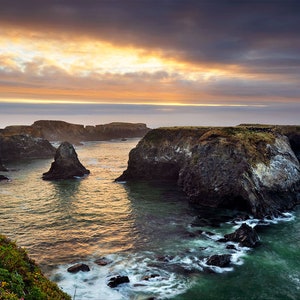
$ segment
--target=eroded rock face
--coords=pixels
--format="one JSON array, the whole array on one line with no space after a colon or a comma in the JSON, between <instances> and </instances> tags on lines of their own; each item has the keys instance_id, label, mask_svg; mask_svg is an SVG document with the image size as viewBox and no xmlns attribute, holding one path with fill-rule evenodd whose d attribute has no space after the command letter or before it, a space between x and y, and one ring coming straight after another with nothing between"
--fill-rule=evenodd
<instances>
[{"instance_id":1,"label":"eroded rock face","mask_svg":"<svg viewBox=\"0 0 300 300\"><path fill-rule=\"evenodd\" d=\"M83 141L94 141L107 140L121 138L143 137L150 129L143 123L135 123L115 122L107 124L92 126L86 126L78 124L74 124L57 120L40 120L35 122L30 126L9 126L1 130L1 131L4 136L20 135L30 135L34 137L44 138L50 141L62 141L67 140L76 143Z\"/></svg>"},{"instance_id":2,"label":"eroded rock face","mask_svg":"<svg viewBox=\"0 0 300 300\"><path fill-rule=\"evenodd\" d=\"M224 235L224 238L228 241L238 242L240 246L245 247L253 248L259 244L259 237L254 228L251 227L245 223L243 223L235 232L228 234Z\"/></svg>"},{"instance_id":3,"label":"eroded rock face","mask_svg":"<svg viewBox=\"0 0 300 300\"><path fill-rule=\"evenodd\" d=\"M55 157L55 161L53 162L49 171L43 174L43 180L48 180L71 179L77 177L81 177L90 173L90 171L85 168L80 162L78 158L77 154L73 146L68 142L63 142L59 147L56 152Z\"/></svg>"},{"instance_id":4,"label":"eroded rock face","mask_svg":"<svg viewBox=\"0 0 300 300\"><path fill-rule=\"evenodd\" d=\"M52 157L55 152L55 148L51 145L49 141L41 138L35 138L31 136L27 135L20 135L6 136L0 135L0 156L3 161L8 160L22 159L31 158L45 158Z\"/></svg>"},{"instance_id":5,"label":"eroded rock face","mask_svg":"<svg viewBox=\"0 0 300 300\"><path fill-rule=\"evenodd\" d=\"M262 217L266 215L275 215L280 211L288 209L299 203L300 177L300 169L299 162L290 146L288 138L273 128L226 127L222 128L182 128L163 128L150 131L130 153L127 170L117 179L121 181L141 179L154 180L173 180L183 189L192 202L206 206L239 209L250 212L257 217Z\"/></svg>"}]
</instances>

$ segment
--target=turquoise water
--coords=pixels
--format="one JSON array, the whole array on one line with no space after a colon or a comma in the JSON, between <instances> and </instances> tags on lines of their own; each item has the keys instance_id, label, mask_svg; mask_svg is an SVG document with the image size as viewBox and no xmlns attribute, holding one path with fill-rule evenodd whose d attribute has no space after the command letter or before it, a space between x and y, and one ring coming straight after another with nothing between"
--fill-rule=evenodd
<instances>
[{"instance_id":1,"label":"turquoise water","mask_svg":"<svg viewBox=\"0 0 300 300\"><path fill-rule=\"evenodd\" d=\"M7 164L11 182L0 182L0 232L15 240L21 246L26 247L31 257L39 263L46 275L53 280L76 300L127 299L141 300L150 298L183 300L192 299L300 299L300 208L280 220L270 221L268 226L261 226L258 231L262 244L253 250L237 247L236 251L227 249L225 244L216 241L226 233L232 232L240 226L229 221L232 217L232 212L205 209L200 211L188 205L184 195L173 186L161 183L115 183L114 179L118 177L127 166L128 152L138 143L137 138L125 141L95 142L76 147L79 159L92 173L85 179L51 182L41 180L41 175L49 169L52 159L32 160ZM228 268L207 267L206 260L210 255L228 253L232 255L232 263ZM131 282L112 289L107 286L107 282L113 275L127 275ZM77 262L87 263L92 271L85 273L70 274L66 271L68 267ZM191 225L197 214L209 221L205 228L192 227ZM112 262L106 266L97 265L94 260L105 257ZM146 281L145 276L156 275Z\"/></svg>"}]
</instances>

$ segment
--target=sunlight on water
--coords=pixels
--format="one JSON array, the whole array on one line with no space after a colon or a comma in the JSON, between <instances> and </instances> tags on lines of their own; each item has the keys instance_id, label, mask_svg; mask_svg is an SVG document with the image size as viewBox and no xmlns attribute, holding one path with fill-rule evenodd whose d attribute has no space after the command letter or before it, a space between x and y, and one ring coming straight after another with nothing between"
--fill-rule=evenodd
<instances>
[{"instance_id":1,"label":"sunlight on water","mask_svg":"<svg viewBox=\"0 0 300 300\"><path fill-rule=\"evenodd\" d=\"M85 167L91 171L90 175L83 179L55 181L43 181L40 176L50 168L52 159L30 160L7 164L11 181L7 183L0 183L0 231L27 249L31 257L39 263L45 273L61 287L72 296L76 295L76 300L127 299L141 300L150 298L187 300L188 299L246 299L239 296L243 293L249 299L269 299L265 296L271 293L270 299L278 299L288 292L279 292L278 283L282 279L286 287L293 290L292 295L285 299L296 299L300 292L299 259L299 211L274 220L264 220L270 226L261 226L259 233L263 241L262 246L252 251L233 243L235 250L226 248L226 244L217 241L226 233L232 232L240 225L228 222L227 212L205 211L203 217L220 215L220 227L209 226L201 228L192 227L191 223L200 212L189 206L184 195L175 186L164 184L143 182L117 183L113 181L126 169L129 151L137 144L138 139L130 139L126 141L88 142L76 147L79 159ZM229 267L223 268L206 265L207 257L214 254L231 254L231 263ZM107 285L108 279L118 274L130 277L130 282L112 290ZM92 271L73 274L67 272L67 267L80 262L88 264ZM261 280L267 280L272 288L265 287L264 298L260 297L255 291L261 288ZM94 261L102 257L108 259L110 263L105 266L99 266ZM255 219L250 219L246 222L253 227L260 221ZM211 271L220 274L212 276ZM250 289L246 282L252 283Z\"/></svg>"}]
</instances>

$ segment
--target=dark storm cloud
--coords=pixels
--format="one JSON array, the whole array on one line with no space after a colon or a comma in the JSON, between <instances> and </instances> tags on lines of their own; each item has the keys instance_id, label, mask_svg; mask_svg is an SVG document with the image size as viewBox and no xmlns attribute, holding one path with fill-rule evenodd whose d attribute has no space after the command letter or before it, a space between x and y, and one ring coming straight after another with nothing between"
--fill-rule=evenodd
<instances>
[{"instance_id":1,"label":"dark storm cloud","mask_svg":"<svg viewBox=\"0 0 300 300\"><path fill-rule=\"evenodd\" d=\"M280 72L284 72L295 62L299 65L300 41L299 33L300 23L300 1L284 0L235 0L230 1L222 0L217 1L211 0L127 0L109 1L73 0L59 1L51 0L37 1L29 0L25 1L1 0L0 23L40 29L42 28L53 31L68 32L95 36L114 43L131 45L156 50L162 50L164 54L196 63L201 62L221 64L235 64L246 68L250 66L255 69L271 74L274 67Z\"/></svg>"}]
</instances>

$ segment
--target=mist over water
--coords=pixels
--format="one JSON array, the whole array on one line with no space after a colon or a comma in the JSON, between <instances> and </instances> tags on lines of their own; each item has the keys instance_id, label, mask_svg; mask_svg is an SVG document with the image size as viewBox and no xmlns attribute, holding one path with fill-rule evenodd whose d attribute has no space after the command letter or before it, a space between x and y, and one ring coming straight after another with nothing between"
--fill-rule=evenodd
<instances>
[{"instance_id":1,"label":"mist over water","mask_svg":"<svg viewBox=\"0 0 300 300\"><path fill-rule=\"evenodd\" d=\"M0 129L10 125L31 125L34 121L42 119L51 120L61 120L72 123L86 125L93 125L104 124L112 122L119 122L146 123L148 127L153 128L164 126L234 126L243 123L250 123L292 125L299 123L299 119L300 103L287 104L281 103L269 104L265 106L261 102L253 106L187 106L165 105L112 104L60 104L0 103Z\"/></svg>"},{"instance_id":2,"label":"mist over water","mask_svg":"<svg viewBox=\"0 0 300 300\"><path fill-rule=\"evenodd\" d=\"M6 235L28 250L29 255L40 265L45 273L76 300L137 299L141 300L151 298L184 300L197 299L300 299L300 261L299 257L300 241L299 209L279 220L267 220L268 226L260 226L258 232L261 239L261 246L252 250L236 246L236 250L226 249L226 244L217 242L225 233L233 232L240 225L231 223L232 212L216 210L198 210L188 204L184 195L175 186L163 184L143 182L129 183L115 183L114 180L126 169L129 151L137 144L138 139L130 139L126 141L90 142L76 147L79 159L92 173L84 179L49 182L41 180L41 174L49 170L52 159L29 160L6 164L11 171L7 174L11 182L0 182L0 232ZM231 266L224 268L206 266L206 258L212 254L231 254ZM219 220L220 226L207 225L201 228L190 226L197 214L207 219L213 218ZM112 289L107 286L108 279L116 275L124 275L129 277L130 283ZM76 263L87 263L92 271L73 274L67 273L67 268ZM105 266L98 266L94 260L104 257L111 262ZM247 222L252 226L258 221L252 219Z\"/></svg>"}]
</instances>

